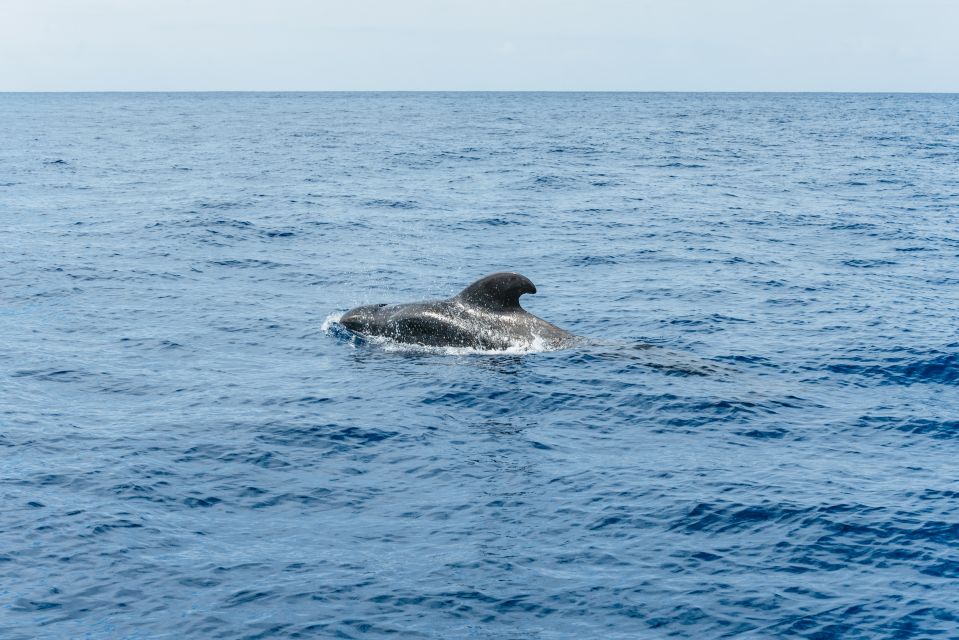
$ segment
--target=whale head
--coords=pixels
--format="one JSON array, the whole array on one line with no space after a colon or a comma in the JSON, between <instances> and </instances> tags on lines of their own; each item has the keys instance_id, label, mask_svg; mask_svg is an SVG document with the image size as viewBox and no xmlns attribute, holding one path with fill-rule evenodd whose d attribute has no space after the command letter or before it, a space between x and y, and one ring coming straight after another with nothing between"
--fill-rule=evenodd
<instances>
[{"instance_id":1,"label":"whale head","mask_svg":"<svg viewBox=\"0 0 959 640\"><path fill-rule=\"evenodd\" d=\"M346 328L356 333L366 334L375 333L378 327L382 322L380 319L380 312L387 304L375 304L357 307L350 310L341 317L339 323Z\"/></svg>"}]
</instances>

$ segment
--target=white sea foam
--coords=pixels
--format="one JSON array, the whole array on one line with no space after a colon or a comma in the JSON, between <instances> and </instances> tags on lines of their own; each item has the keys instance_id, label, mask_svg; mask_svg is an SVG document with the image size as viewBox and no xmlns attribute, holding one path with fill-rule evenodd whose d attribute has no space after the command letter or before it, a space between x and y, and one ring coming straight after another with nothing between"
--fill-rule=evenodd
<instances>
[{"instance_id":1,"label":"white sea foam","mask_svg":"<svg viewBox=\"0 0 959 640\"><path fill-rule=\"evenodd\" d=\"M340 312L335 312L327 315L320 327L321 331L329 333L334 324L339 325L339 321L343 314Z\"/></svg>"},{"instance_id":2,"label":"white sea foam","mask_svg":"<svg viewBox=\"0 0 959 640\"><path fill-rule=\"evenodd\" d=\"M419 353L455 356L494 355L523 355L548 352L560 349L551 345L540 336L535 336L532 340L516 342L505 349L482 349L470 347L440 346L430 346L400 342L387 338L367 338L368 342L377 346L388 352L407 353Z\"/></svg>"}]
</instances>

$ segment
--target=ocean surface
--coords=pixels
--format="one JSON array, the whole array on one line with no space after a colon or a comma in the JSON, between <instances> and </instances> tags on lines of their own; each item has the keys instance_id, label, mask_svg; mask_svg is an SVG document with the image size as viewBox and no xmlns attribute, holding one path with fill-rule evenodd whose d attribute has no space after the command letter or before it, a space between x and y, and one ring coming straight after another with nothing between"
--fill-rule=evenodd
<instances>
[{"instance_id":1,"label":"ocean surface","mask_svg":"<svg viewBox=\"0 0 959 640\"><path fill-rule=\"evenodd\" d=\"M189 93L185 94L2 94L0 106L0 627L1 638L436 638L520 639L751 638L959 638L959 95L728 94ZM497 354L415 349L359 341L334 321L351 306L451 296L482 275L518 270L539 288L521 301L535 315L608 346ZM675 363L709 363L705 373Z\"/></svg>"}]
</instances>

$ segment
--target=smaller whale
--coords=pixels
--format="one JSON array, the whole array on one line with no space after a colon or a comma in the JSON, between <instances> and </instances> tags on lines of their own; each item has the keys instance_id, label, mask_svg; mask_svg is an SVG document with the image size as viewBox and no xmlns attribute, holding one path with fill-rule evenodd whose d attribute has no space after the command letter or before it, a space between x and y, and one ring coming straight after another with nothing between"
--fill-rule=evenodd
<instances>
[{"instance_id":1,"label":"smaller whale","mask_svg":"<svg viewBox=\"0 0 959 640\"><path fill-rule=\"evenodd\" d=\"M504 350L517 347L541 347L545 349L557 349L572 346L578 341L576 336L524 310L518 302L522 294L536 294L536 288L528 278L517 273L499 271L474 282L457 295L447 299L403 304L377 304L353 308L341 317L340 324L355 333L365 337L385 337L397 342L435 347L465 347L486 350Z\"/></svg>"}]
</instances>

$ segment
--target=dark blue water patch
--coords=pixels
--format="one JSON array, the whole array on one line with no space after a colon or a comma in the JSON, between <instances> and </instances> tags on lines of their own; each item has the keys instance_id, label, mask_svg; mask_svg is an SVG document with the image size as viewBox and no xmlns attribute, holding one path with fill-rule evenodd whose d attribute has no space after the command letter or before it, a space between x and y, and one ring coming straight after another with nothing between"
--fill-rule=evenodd
<instances>
[{"instance_id":1,"label":"dark blue water patch","mask_svg":"<svg viewBox=\"0 0 959 640\"><path fill-rule=\"evenodd\" d=\"M904 353L896 357L886 357L879 362L850 361L830 364L826 369L834 373L852 375L876 381L880 384L895 385L934 384L955 385L959 380L959 352L954 351L956 345L948 345L949 351L932 351L924 353Z\"/></svg>"},{"instance_id":2,"label":"dark blue water patch","mask_svg":"<svg viewBox=\"0 0 959 640\"><path fill-rule=\"evenodd\" d=\"M857 422L858 427L883 430L893 430L917 436L924 436L944 440L949 440L959 438L959 420L938 420L920 417L911 417L872 415L867 415L859 418Z\"/></svg>"},{"instance_id":3,"label":"dark blue water patch","mask_svg":"<svg viewBox=\"0 0 959 640\"><path fill-rule=\"evenodd\" d=\"M223 637L618 638L951 638L959 627L955 462L957 280L949 262L957 254L956 96L804 94L217 94L9 94L0 96L5 228L0 315L0 478L6 507L0 516L0 555L6 590L0 633L3 638ZM447 297L485 273L507 269L530 276L539 292L521 300L535 314L590 339L570 350L500 356L403 350L360 339L331 320L353 305Z\"/></svg>"},{"instance_id":4,"label":"dark blue water patch","mask_svg":"<svg viewBox=\"0 0 959 640\"><path fill-rule=\"evenodd\" d=\"M780 504L747 505L739 504L720 505L701 503L695 505L681 520L670 527L672 529L679 529L687 533L702 531L721 533L761 528L772 525L782 526L798 520L814 510L810 508L801 509Z\"/></svg>"},{"instance_id":5,"label":"dark blue water patch","mask_svg":"<svg viewBox=\"0 0 959 640\"><path fill-rule=\"evenodd\" d=\"M184 505L190 508L202 508L211 507L223 501L221 499L214 496L210 496L203 498L189 497L183 500Z\"/></svg>"},{"instance_id":6,"label":"dark blue water patch","mask_svg":"<svg viewBox=\"0 0 959 640\"><path fill-rule=\"evenodd\" d=\"M737 432L739 435L751 438L763 440L766 439L781 439L789 435L789 431L781 428L772 428L770 429L751 429Z\"/></svg>"},{"instance_id":7,"label":"dark blue water patch","mask_svg":"<svg viewBox=\"0 0 959 640\"><path fill-rule=\"evenodd\" d=\"M896 247L894 251L901 252L905 252L909 253L918 252L935 251L927 247L921 246L910 246L908 247Z\"/></svg>"}]
</instances>

